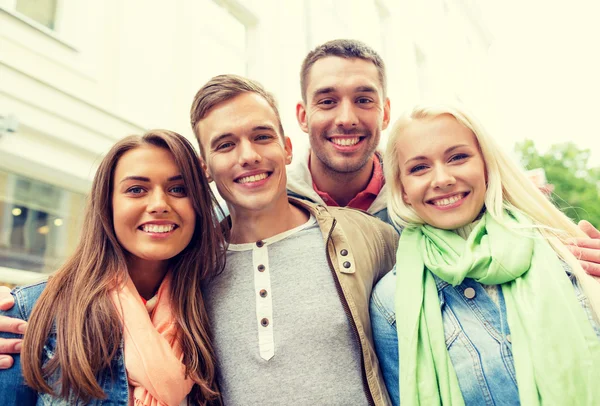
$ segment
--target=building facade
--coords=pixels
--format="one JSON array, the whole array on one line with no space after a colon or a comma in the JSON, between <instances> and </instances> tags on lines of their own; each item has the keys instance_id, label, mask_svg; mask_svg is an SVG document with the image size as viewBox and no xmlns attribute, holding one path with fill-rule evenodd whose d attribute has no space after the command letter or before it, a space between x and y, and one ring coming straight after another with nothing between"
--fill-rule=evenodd
<instances>
[{"instance_id":1,"label":"building facade","mask_svg":"<svg viewBox=\"0 0 600 406\"><path fill-rule=\"evenodd\" d=\"M465 0L302 0L283 2L275 0L181 0L168 2L156 0L0 0L0 283L24 284L49 274L61 264L77 244L86 194L100 158L117 139L153 128L168 128L194 139L189 123L189 108L194 94L210 77L223 73L236 73L258 80L277 96L285 130L297 148L306 148L307 138L296 123L295 106L300 99L299 72L303 57L317 45L334 38L354 38L364 41L382 54L388 69L388 92L392 102L392 119L409 106L422 100L455 98L477 104L487 90L486 54L492 39L482 25L472 2Z\"/></svg>"}]
</instances>

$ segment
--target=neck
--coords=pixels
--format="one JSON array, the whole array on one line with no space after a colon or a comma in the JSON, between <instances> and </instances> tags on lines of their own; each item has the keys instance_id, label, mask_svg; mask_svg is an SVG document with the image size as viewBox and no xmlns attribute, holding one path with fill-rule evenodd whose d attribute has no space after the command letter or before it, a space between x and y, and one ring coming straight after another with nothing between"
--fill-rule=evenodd
<instances>
[{"instance_id":1,"label":"neck","mask_svg":"<svg viewBox=\"0 0 600 406\"><path fill-rule=\"evenodd\" d=\"M334 199L337 204L341 206L346 206L355 196L366 188L370 181L374 170L374 162L373 157L370 157L366 164L357 171L344 173L334 171L321 162L311 149L310 156L310 169L313 180L319 190L325 192Z\"/></svg>"},{"instance_id":2,"label":"neck","mask_svg":"<svg viewBox=\"0 0 600 406\"><path fill-rule=\"evenodd\" d=\"M127 262L129 274L140 296L147 300L153 297L156 293L162 281L168 270L168 265L167 261L153 261L130 257Z\"/></svg>"},{"instance_id":3,"label":"neck","mask_svg":"<svg viewBox=\"0 0 600 406\"><path fill-rule=\"evenodd\" d=\"M309 218L308 213L290 203L286 194L283 194L284 199L279 199L277 202L262 210L245 210L240 208L230 207L231 219L232 224L230 238L231 243L238 244L254 242L268 238L292 229L305 223Z\"/></svg>"}]
</instances>

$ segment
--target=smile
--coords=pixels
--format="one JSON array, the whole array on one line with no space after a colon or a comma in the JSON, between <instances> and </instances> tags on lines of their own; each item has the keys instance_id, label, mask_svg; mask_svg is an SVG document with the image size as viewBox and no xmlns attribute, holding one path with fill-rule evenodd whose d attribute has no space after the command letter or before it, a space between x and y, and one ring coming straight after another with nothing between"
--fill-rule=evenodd
<instances>
[{"instance_id":1,"label":"smile","mask_svg":"<svg viewBox=\"0 0 600 406\"><path fill-rule=\"evenodd\" d=\"M449 206L455 203L464 198L469 194L467 193L460 193L455 195L443 198L437 199L432 199L428 201L428 203L432 204L438 207L444 207Z\"/></svg>"},{"instance_id":2,"label":"smile","mask_svg":"<svg viewBox=\"0 0 600 406\"><path fill-rule=\"evenodd\" d=\"M264 172L259 174L242 177L235 180L235 182L242 184L258 182L267 178L270 175L266 172Z\"/></svg>"},{"instance_id":3,"label":"smile","mask_svg":"<svg viewBox=\"0 0 600 406\"><path fill-rule=\"evenodd\" d=\"M361 137L343 138L339 138L335 137L337 138L331 138L330 141L336 145L343 146L352 146L357 144L361 139Z\"/></svg>"},{"instance_id":4,"label":"smile","mask_svg":"<svg viewBox=\"0 0 600 406\"><path fill-rule=\"evenodd\" d=\"M177 226L176 224L166 224L162 225L154 224L144 224L138 228L147 233L168 233L174 230Z\"/></svg>"}]
</instances>

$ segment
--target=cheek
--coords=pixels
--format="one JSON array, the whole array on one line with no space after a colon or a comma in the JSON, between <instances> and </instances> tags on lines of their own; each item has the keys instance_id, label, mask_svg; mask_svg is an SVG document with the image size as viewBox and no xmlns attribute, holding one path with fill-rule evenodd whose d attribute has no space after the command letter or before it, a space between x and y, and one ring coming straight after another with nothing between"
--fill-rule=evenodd
<instances>
[{"instance_id":1,"label":"cheek","mask_svg":"<svg viewBox=\"0 0 600 406\"><path fill-rule=\"evenodd\" d=\"M192 206L191 200L186 203L181 205L178 211L182 221L188 225L185 232L186 244L187 245L193 236L196 223L196 214Z\"/></svg>"},{"instance_id":2,"label":"cheek","mask_svg":"<svg viewBox=\"0 0 600 406\"><path fill-rule=\"evenodd\" d=\"M414 185L409 181L403 180L403 178L401 175L402 192L402 196L404 203L410 206L414 196Z\"/></svg>"}]
</instances>

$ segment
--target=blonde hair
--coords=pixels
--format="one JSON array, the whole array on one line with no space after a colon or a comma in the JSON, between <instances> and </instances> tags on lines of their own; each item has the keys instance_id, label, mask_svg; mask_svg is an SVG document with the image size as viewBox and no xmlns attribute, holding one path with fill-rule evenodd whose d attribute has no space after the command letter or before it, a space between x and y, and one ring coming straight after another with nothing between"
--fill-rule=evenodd
<instances>
[{"instance_id":1,"label":"blonde hair","mask_svg":"<svg viewBox=\"0 0 600 406\"><path fill-rule=\"evenodd\" d=\"M498 222L503 223L503 210L517 211L529 217L538 231L549 243L558 256L565 261L580 282L596 316L600 315L600 284L583 270L576 258L565 246L569 238L578 237L587 237L574 222L558 209L551 202L531 181L520 167L501 149L476 118L464 108L456 105L424 105L415 107L411 112L400 117L391 129L385 154L385 178L388 185L388 214L391 221L398 227L413 227L423 224L423 220L412 207L406 204L403 199L403 188L400 176L400 167L398 159L398 139L411 123L417 120L431 120L442 115L450 115L463 125L472 131L476 138L487 170L487 188L485 196L486 211Z\"/></svg>"}]
</instances>

